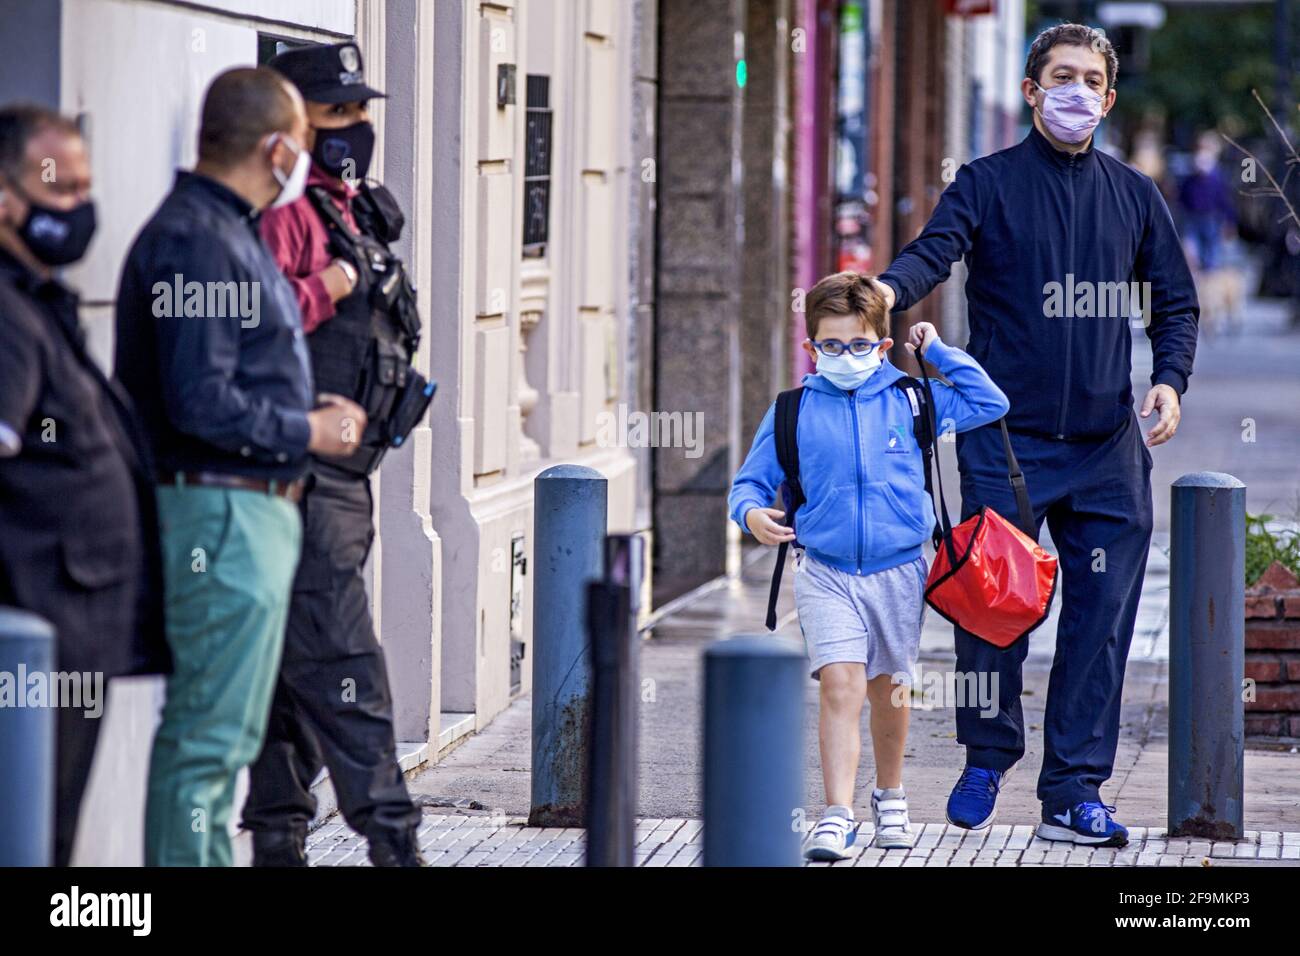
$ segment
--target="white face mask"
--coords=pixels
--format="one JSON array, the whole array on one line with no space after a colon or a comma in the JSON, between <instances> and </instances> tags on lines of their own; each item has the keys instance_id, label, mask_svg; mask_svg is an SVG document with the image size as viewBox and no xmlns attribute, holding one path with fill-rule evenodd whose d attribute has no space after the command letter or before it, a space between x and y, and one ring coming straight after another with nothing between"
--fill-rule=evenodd
<instances>
[{"instance_id":1,"label":"white face mask","mask_svg":"<svg viewBox=\"0 0 1300 956\"><path fill-rule=\"evenodd\" d=\"M847 350L838 356L828 356L820 352L817 353L816 366L818 372L835 386L847 391L855 390L866 382L881 364L880 348L875 348L863 356L854 356Z\"/></svg>"},{"instance_id":2,"label":"white face mask","mask_svg":"<svg viewBox=\"0 0 1300 956\"><path fill-rule=\"evenodd\" d=\"M270 203L270 208L278 208L294 202L304 194L306 180L310 169L311 159L307 151L297 146L286 136L276 132L268 143L268 150L274 146L276 137L282 140L295 152L296 158L292 172L286 176L278 167L273 167L273 174L282 187L275 200Z\"/></svg>"}]
</instances>

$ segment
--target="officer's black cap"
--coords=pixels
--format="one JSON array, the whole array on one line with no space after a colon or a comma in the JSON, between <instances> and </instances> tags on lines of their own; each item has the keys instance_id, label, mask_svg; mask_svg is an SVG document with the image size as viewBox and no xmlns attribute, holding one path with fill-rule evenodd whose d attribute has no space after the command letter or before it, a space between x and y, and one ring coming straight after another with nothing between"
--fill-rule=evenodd
<instances>
[{"instance_id":1,"label":"officer's black cap","mask_svg":"<svg viewBox=\"0 0 1300 956\"><path fill-rule=\"evenodd\" d=\"M386 96L364 83L363 63L359 48L353 41L330 45L316 45L294 48L276 55L268 65L282 74L296 86L305 100L331 104L355 102Z\"/></svg>"}]
</instances>

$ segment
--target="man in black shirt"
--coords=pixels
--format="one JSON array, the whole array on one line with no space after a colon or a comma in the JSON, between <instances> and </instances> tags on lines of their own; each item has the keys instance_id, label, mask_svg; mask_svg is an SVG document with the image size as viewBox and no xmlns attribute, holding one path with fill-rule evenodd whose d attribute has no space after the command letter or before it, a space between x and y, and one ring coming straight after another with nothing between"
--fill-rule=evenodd
<instances>
[{"instance_id":1,"label":"man in black shirt","mask_svg":"<svg viewBox=\"0 0 1300 956\"><path fill-rule=\"evenodd\" d=\"M291 201L301 193L309 161L304 145L307 127L300 95L277 74L264 68L231 69L215 79L204 97L196 170L179 173L174 188L136 239L125 265L118 297L118 374L142 408L158 465L167 633L175 664L151 758L146 815L146 863L153 865L231 865L228 823L237 771L258 755L283 644L290 589L302 539L298 503L309 453L346 456L355 450L366 423L365 411L347 398L323 394L316 409L308 355L294 295L258 236L256 217L261 208Z\"/></svg>"},{"instance_id":2,"label":"man in black shirt","mask_svg":"<svg viewBox=\"0 0 1300 956\"><path fill-rule=\"evenodd\" d=\"M79 809L91 767L105 702L104 678L164 668L154 507L147 455L126 400L88 355L78 320L78 296L54 277L54 269L82 258L94 230L89 160L76 124L41 106L15 106L0 109L0 503L0 604L21 607L50 620L56 631L56 667L62 675L77 675L82 701L56 701L56 782L54 862L62 867L70 862Z\"/></svg>"}]
</instances>

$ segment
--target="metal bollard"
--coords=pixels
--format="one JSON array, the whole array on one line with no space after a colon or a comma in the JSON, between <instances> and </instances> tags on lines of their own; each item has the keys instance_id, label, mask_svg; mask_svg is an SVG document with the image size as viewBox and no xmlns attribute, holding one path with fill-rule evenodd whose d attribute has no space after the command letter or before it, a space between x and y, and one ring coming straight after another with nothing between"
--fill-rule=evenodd
<instances>
[{"instance_id":1,"label":"metal bollard","mask_svg":"<svg viewBox=\"0 0 1300 956\"><path fill-rule=\"evenodd\" d=\"M637 699L640 634L637 625L638 601L643 565L643 541L638 535L612 535L606 540L605 578L589 585L587 622L593 661L592 730L588 779L586 862L588 866L627 867L635 866L634 838L637 797Z\"/></svg>"},{"instance_id":2,"label":"metal bollard","mask_svg":"<svg viewBox=\"0 0 1300 956\"><path fill-rule=\"evenodd\" d=\"M21 706L28 685L26 675L35 673L52 674L55 664L55 632L49 623L35 614L14 608L0 607L0 681L10 682L16 699L0 706L0 867L52 865L55 756L55 709L51 706Z\"/></svg>"},{"instance_id":3,"label":"metal bollard","mask_svg":"<svg viewBox=\"0 0 1300 956\"><path fill-rule=\"evenodd\" d=\"M1168 775L1168 829L1169 835L1206 837L1223 841L1243 837L1244 747L1244 566L1246 485L1231 475L1203 471L1182 476L1172 484L1170 576L1170 679Z\"/></svg>"},{"instance_id":4,"label":"metal bollard","mask_svg":"<svg viewBox=\"0 0 1300 956\"><path fill-rule=\"evenodd\" d=\"M585 822L587 746L590 735L591 664L584 618L588 582L601 578L607 518L607 481L601 473L588 467L564 464L549 468L535 478L534 558L537 569L534 579L534 632L532 706L532 757L530 826L581 827Z\"/></svg>"},{"instance_id":5,"label":"metal bollard","mask_svg":"<svg viewBox=\"0 0 1300 956\"><path fill-rule=\"evenodd\" d=\"M804 802L803 757L803 728L806 659L802 647L786 639L766 636L739 636L712 644L705 653L704 828L704 866L798 866L801 862L802 829L795 824Z\"/></svg>"}]
</instances>

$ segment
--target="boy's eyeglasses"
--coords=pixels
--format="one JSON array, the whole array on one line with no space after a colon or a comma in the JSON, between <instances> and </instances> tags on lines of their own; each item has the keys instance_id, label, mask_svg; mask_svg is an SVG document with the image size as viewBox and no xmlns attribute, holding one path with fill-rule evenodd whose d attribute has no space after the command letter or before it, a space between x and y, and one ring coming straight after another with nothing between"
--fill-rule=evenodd
<instances>
[{"instance_id":1,"label":"boy's eyeglasses","mask_svg":"<svg viewBox=\"0 0 1300 956\"><path fill-rule=\"evenodd\" d=\"M881 342L873 342L863 338L855 338L847 344L837 339L829 339L818 341L812 341L813 347L822 354L831 357L837 357L843 354L846 350L855 357L865 356L880 346Z\"/></svg>"}]
</instances>

